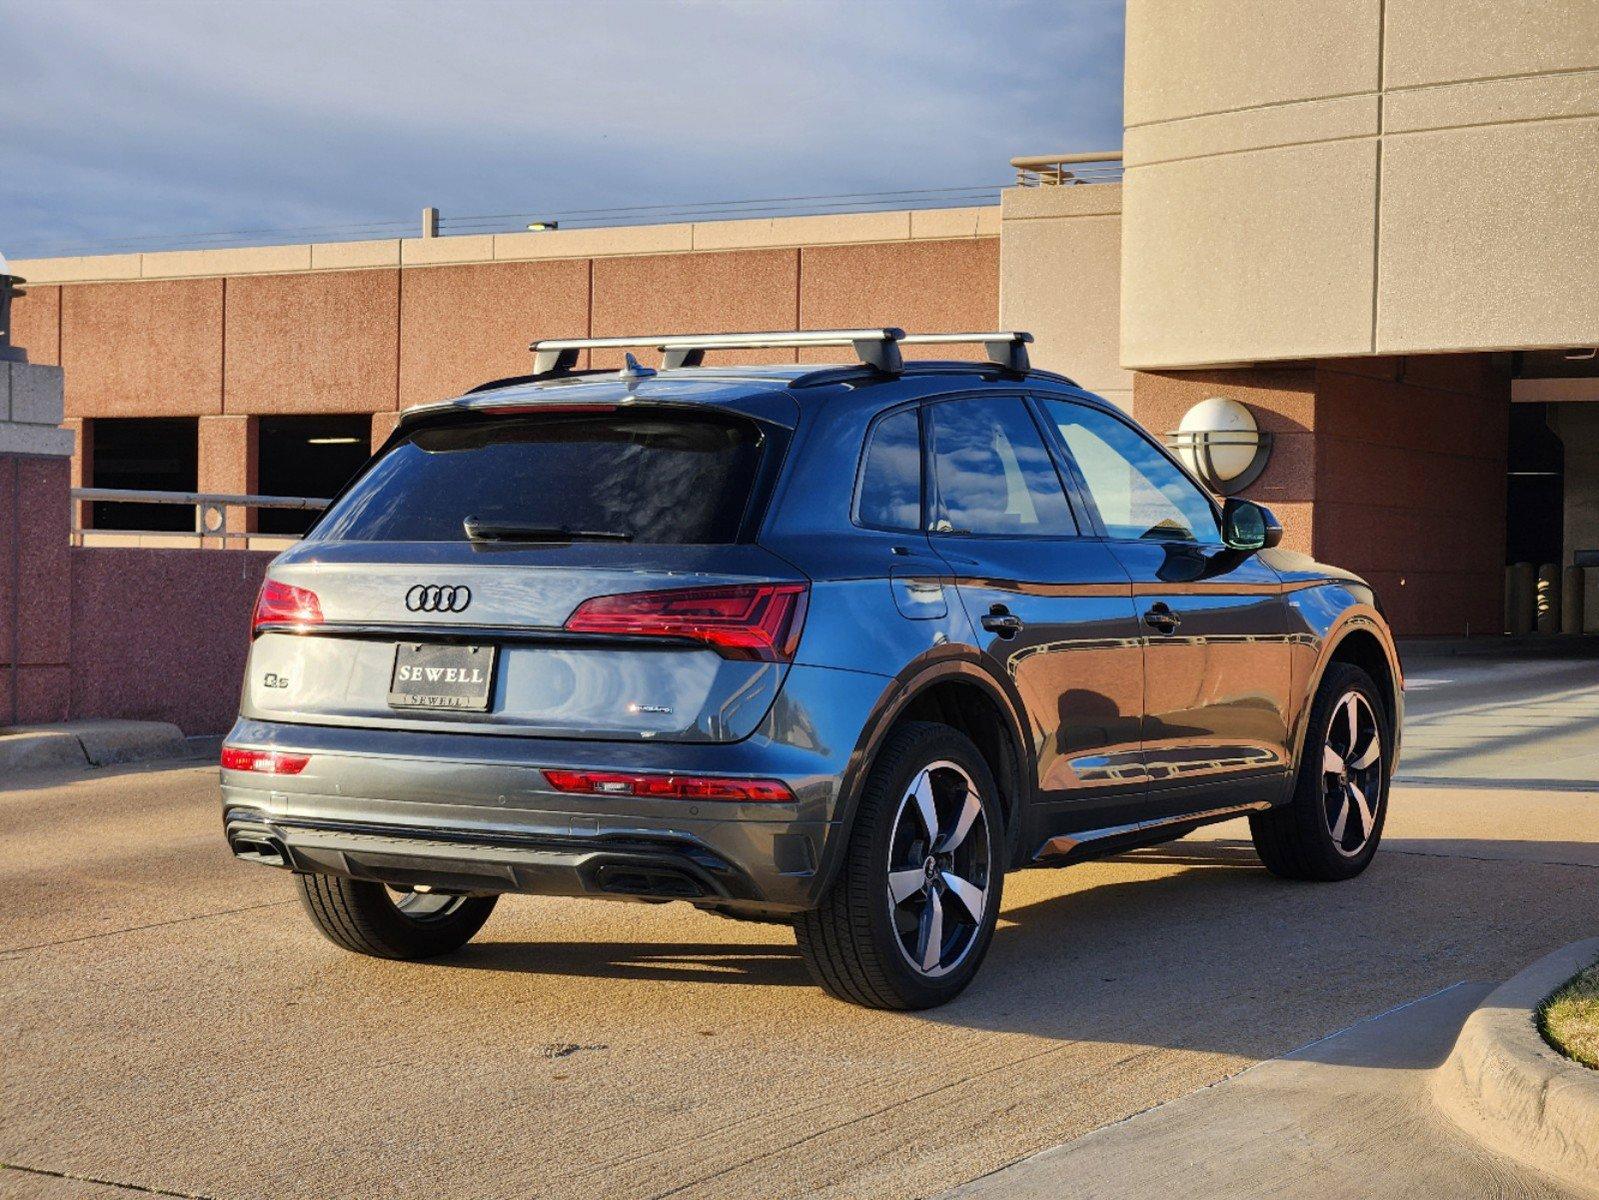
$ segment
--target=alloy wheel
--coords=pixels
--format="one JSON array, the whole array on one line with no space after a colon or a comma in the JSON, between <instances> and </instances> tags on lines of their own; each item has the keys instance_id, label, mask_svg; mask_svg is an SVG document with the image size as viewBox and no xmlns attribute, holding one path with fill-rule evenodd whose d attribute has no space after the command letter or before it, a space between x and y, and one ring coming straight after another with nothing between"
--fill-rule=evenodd
<instances>
[{"instance_id":1,"label":"alloy wheel","mask_svg":"<svg viewBox=\"0 0 1599 1200\"><path fill-rule=\"evenodd\" d=\"M951 761L937 761L918 772L901 799L891 832L887 892L891 918L901 952L912 969L927 977L943 976L958 967L979 938L987 905L992 871L990 830L980 794L969 773Z\"/></svg>"},{"instance_id":2,"label":"alloy wheel","mask_svg":"<svg viewBox=\"0 0 1599 1200\"><path fill-rule=\"evenodd\" d=\"M1359 691L1347 692L1333 709L1324 741L1322 769L1322 790L1327 826L1336 850L1345 857L1357 857L1372 839L1382 794L1383 753L1381 731L1370 703Z\"/></svg>"}]
</instances>

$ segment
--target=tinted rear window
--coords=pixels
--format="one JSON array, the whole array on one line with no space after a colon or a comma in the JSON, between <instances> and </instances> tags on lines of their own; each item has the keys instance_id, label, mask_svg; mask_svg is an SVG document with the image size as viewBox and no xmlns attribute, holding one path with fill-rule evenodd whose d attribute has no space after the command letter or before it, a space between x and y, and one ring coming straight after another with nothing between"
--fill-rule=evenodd
<instances>
[{"instance_id":1,"label":"tinted rear window","mask_svg":"<svg viewBox=\"0 0 1599 1200\"><path fill-rule=\"evenodd\" d=\"M470 418L423 427L390 449L331 507L312 535L317 539L379 541L463 541L465 519L500 525L620 534L642 543L712 544L736 541L751 498L762 449L762 433L753 422L723 414L622 412Z\"/></svg>"}]
</instances>

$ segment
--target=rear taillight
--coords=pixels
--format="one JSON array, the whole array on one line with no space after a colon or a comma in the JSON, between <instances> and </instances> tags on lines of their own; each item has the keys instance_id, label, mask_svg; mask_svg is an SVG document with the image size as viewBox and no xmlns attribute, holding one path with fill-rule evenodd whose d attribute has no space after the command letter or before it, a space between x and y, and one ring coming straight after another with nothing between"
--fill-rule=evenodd
<instances>
[{"instance_id":1,"label":"rear taillight","mask_svg":"<svg viewBox=\"0 0 1599 1200\"><path fill-rule=\"evenodd\" d=\"M564 625L569 631L630 636L657 636L689 639L710 645L727 658L788 662L793 660L803 625L808 594L807 584L753 584L618 594L592 598L579 605Z\"/></svg>"},{"instance_id":2,"label":"rear taillight","mask_svg":"<svg viewBox=\"0 0 1599 1200\"><path fill-rule=\"evenodd\" d=\"M299 775L308 764L310 755L290 754L269 750L255 750L229 746L224 746L221 751L221 767L229 770L281 775Z\"/></svg>"},{"instance_id":3,"label":"rear taillight","mask_svg":"<svg viewBox=\"0 0 1599 1200\"><path fill-rule=\"evenodd\" d=\"M792 791L780 781L723 777L546 769L544 773L551 786L560 792L670 799L792 803L796 800Z\"/></svg>"},{"instance_id":4,"label":"rear taillight","mask_svg":"<svg viewBox=\"0 0 1599 1200\"><path fill-rule=\"evenodd\" d=\"M323 623L323 618L318 597L310 590L268 579L264 583L259 594L252 621L252 637L266 625L313 625Z\"/></svg>"}]
</instances>

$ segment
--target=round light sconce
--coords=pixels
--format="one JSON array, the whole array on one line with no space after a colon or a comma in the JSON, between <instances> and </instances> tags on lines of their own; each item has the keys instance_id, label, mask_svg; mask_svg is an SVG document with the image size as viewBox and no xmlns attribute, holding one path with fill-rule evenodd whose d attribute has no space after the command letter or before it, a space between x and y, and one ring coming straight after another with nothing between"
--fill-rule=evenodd
<instances>
[{"instance_id":1,"label":"round light sconce","mask_svg":"<svg viewBox=\"0 0 1599 1200\"><path fill-rule=\"evenodd\" d=\"M1193 406L1181 419L1178 430L1168 435L1168 442L1187 466L1211 489L1223 495L1233 495L1259 479L1270 457L1272 434L1260 431L1250 410L1236 400L1213 396Z\"/></svg>"}]
</instances>

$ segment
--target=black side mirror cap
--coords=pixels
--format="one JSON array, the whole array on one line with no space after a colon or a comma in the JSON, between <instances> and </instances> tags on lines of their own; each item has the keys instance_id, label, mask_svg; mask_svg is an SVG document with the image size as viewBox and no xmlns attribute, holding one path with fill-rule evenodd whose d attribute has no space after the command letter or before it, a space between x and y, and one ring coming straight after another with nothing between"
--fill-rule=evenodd
<instances>
[{"instance_id":1,"label":"black side mirror cap","mask_svg":"<svg viewBox=\"0 0 1599 1200\"><path fill-rule=\"evenodd\" d=\"M1278 546L1282 537L1282 526L1266 506L1236 497L1229 497L1223 502L1222 533L1224 543L1232 549L1250 553Z\"/></svg>"}]
</instances>

